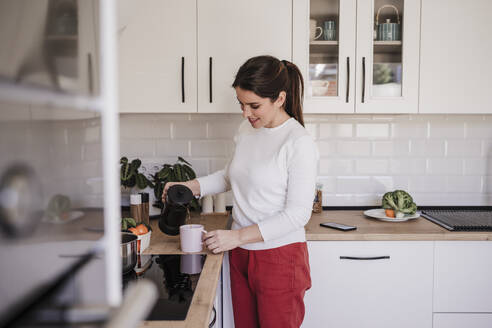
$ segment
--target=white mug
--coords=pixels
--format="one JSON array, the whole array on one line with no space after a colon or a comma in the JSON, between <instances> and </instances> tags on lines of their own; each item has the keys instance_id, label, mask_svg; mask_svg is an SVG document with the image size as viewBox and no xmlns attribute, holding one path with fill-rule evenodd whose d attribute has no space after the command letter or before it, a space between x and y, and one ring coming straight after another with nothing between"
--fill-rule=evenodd
<instances>
[{"instance_id":1,"label":"white mug","mask_svg":"<svg viewBox=\"0 0 492 328\"><path fill-rule=\"evenodd\" d=\"M323 29L321 27L317 27L316 24L316 20L312 19L310 19L310 41L316 40L316 39L320 38L323 33ZM319 28L319 35L316 35L316 34Z\"/></svg>"},{"instance_id":2,"label":"white mug","mask_svg":"<svg viewBox=\"0 0 492 328\"><path fill-rule=\"evenodd\" d=\"M207 233L203 225L197 224L189 224L180 226L180 238L181 250L186 253L192 253L201 252L203 247L203 235Z\"/></svg>"}]
</instances>

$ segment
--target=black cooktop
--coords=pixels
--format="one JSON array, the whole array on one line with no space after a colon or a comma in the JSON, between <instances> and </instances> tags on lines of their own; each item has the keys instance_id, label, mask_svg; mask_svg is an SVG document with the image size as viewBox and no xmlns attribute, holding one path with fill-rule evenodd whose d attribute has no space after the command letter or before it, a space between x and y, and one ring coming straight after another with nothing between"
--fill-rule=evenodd
<instances>
[{"instance_id":1,"label":"black cooktop","mask_svg":"<svg viewBox=\"0 0 492 328\"><path fill-rule=\"evenodd\" d=\"M182 255L176 254L168 255L140 255L135 269L123 276L123 290L133 281L144 278L153 281L158 288L159 296L157 301L146 320L185 320L188 312L199 277L205 261L206 255L200 254L186 254Z\"/></svg>"}]
</instances>

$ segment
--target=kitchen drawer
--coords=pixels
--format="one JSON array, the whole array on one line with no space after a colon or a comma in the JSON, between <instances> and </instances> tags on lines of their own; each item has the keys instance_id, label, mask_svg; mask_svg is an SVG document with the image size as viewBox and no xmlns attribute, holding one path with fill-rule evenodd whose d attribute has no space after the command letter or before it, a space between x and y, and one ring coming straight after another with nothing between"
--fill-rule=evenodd
<instances>
[{"instance_id":1,"label":"kitchen drawer","mask_svg":"<svg viewBox=\"0 0 492 328\"><path fill-rule=\"evenodd\" d=\"M492 327L492 313L434 313L433 328L464 328L462 327L471 328L488 328Z\"/></svg>"},{"instance_id":2,"label":"kitchen drawer","mask_svg":"<svg viewBox=\"0 0 492 328\"><path fill-rule=\"evenodd\" d=\"M308 246L311 270L312 287L305 295L306 314L303 327L319 327L322 321L326 327L335 327L339 328L350 327L380 328L387 327L416 327L423 328L432 326L432 272L433 242L419 242L339 241L309 241ZM380 257L381 255L388 258L359 260L343 257Z\"/></svg>"},{"instance_id":3,"label":"kitchen drawer","mask_svg":"<svg viewBox=\"0 0 492 328\"><path fill-rule=\"evenodd\" d=\"M492 241L440 241L435 243L434 280L434 312L492 312Z\"/></svg>"}]
</instances>

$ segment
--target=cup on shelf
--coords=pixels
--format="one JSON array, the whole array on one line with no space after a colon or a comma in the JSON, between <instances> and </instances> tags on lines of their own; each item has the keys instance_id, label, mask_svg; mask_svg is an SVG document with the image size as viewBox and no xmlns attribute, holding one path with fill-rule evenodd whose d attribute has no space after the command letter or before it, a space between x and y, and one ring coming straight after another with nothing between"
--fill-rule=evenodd
<instances>
[{"instance_id":1,"label":"cup on shelf","mask_svg":"<svg viewBox=\"0 0 492 328\"><path fill-rule=\"evenodd\" d=\"M332 41L336 40L336 32L335 21L331 20L327 21L324 21L323 26L323 39L325 40Z\"/></svg>"},{"instance_id":2,"label":"cup on shelf","mask_svg":"<svg viewBox=\"0 0 492 328\"><path fill-rule=\"evenodd\" d=\"M316 40L317 39L321 37L323 33L323 29L321 27L317 27L317 24L316 20L312 19L310 19L310 41ZM319 29L319 33L318 35L318 31Z\"/></svg>"},{"instance_id":3,"label":"cup on shelf","mask_svg":"<svg viewBox=\"0 0 492 328\"><path fill-rule=\"evenodd\" d=\"M309 83L311 84L312 92L312 96L323 96L327 95L328 90L330 83L329 81L323 80L313 80Z\"/></svg>"}]
</instances>

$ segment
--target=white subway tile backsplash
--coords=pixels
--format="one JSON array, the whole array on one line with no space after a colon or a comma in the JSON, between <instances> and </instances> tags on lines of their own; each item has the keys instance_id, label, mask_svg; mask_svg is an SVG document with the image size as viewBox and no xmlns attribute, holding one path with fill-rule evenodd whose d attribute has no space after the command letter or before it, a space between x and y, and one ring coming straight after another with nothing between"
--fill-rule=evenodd
<instances>
[{"instance_id":1,"label":"white subway tile backsplash","mask_svg":"<svg viewBox=\"0 0 492 328\"><path fill-rule=\"evenodd\" d=\"M463 159L441 158L433 158L427 160L427 174L436 176L441 175L463 175Z\"/></svg>"},{"instance_id":2,"label":"white subway tile backsplash","mask_svg":"<svg viewBox=\"0 0 492 328\"><path fill-rule=\"evenodd\" d=\"M336 153L336 145L334 141L317 141L316 143L317 145L320 157L327 157L334 156Z\"/></svg>"},{"instance_id":3,"label":"white subway tile backsplash","mask_svg":"<svg viewBox=\"0 0 492 328\"><path fill-rule=\"evenodd\" d=\"M328 194L323 194L323 198L322 205L325 206L354 206L354 195L350 194L346 194L326 193Z\"/></svg>"},{"instance_id":4,"label":"white subway tile backsplash","mask_svg":"<svg viewBox=\"0 0 492 328\"><path fill-rule=\"evenodd\" d=\"M389 136L389 125L387 124L367 124L363 123L361 124L356 124L356 136L359 138L388 138Z\"/></svg>"},{"instance_id":5,"label":"white subway tile backsplash","mask_svg":"<svg viewBox=\"0 0 492 328\"><path fill-rule=\"evenodd\" d=\"M372 180L369 176L338 176L336 181L337 189L336 189L338 193L347 194L369 193L374 190L374 184Z\"/></svg>"},{"instance_id":6,"label":"white subway tile backsplash","mask_svg":"<svg viewBox=\"0 0 492 328\"><path fill-rule=\"evenodd\" d=\"M426 172L426 160L424 159L404 158L406 159L390 159L390 173L394 175L424 175Z\"/></svg>"},{"instance_id":7,"label":"white subway tile backsplash","mask_svg":"<svg viewBox=\"0 0 492 328\"><path fill-rule=\"evenodd\" d=\"M353 160L349 159L320 159L319 164L319 175L330 175L334 176L341 175L349 175L353 174Z\"/></svg>"},{"instance_id":8,"label":"white subway tile backsplash","mask_svg":"<svg viewBox=\"0 0 492 328\"><path fill-rule=\"evenodd\" d=\"M318 177L316 180L317 183L321 183L323 186L322 191L324 196L325 193L335 193L336 191L336 178L332 176L327 176L329 177Z\"/></svg>"},{"instance_id":9,"label":"white subway tile backsplash","mask_svg":"<svg viewBox=\"0 0 492 328\"><path fill-rule=\"evenodd\" d=\"M220 159L214 159L210 160L210 172L213 173L217 171L221 170L225 168L229 160L227 159L222 159L218 158Z\"/></svg>"},{"instance_id":10,"label":"white subway tile backsplash","mask_svg":"<svg viewBox=\"0 0 492 328\"><path fill-rule=\"evenodd\" d=\"M305 127L306 129L313 139L313 140L317 140L318 138L318 128L317 130L318 125L314 123L305 123Z\"/></svg>"},{"instance_id":11,"label":"white subway tile backsplash","mask_svg":"<svg viewBox=\"0 0 492 328\"><path fill-rule=\"evenodd\" d=\"M444 157L446 148L444 140L426 140L416 139L414 140L410 140L410 156L415 157L426 157L430 158L439 157Z\"/></svg>"},{"instance_id":12,"label":"white subway tile backsplash","mask_svg":"<svg viewBox=\"0 0 492 328\"><path fill-rule=\"evenodd\" d=\"M227 156L227 142L220 140L208 140L204 141L200 140L191 140L191 156L196 157L223 157Z\"/></svg>"},{"instance_id":13,"label":"white subway tile backsplash","mask_svg":"<svg viewBox=\"0 0 492 328\"><path fill-rule=\"evenodd\" d=\"M223 139L232 140L237 131L239 126L239 122L230 122L224 121L226 122L208 122L208 139Z\"/></svg>"},{"instance_id":14,"label":"white subway tile backsplash","mask_svg":"<svg viewBox=\"0 0 492 328\"><path fill-rule=\"evenodd\" d=\"M185 157L190 156L190 141L182 140L156 139L156 156L178 156Z\"/></svg>"},{"instance_id":15,"label":"white subway tile backsplash","mask_svg":"<svg viewBox=\"0 0 492 328\"><path fill-rule=\"evenodd\" d=\"M392 138L401 138L406 139L413 138L411 139L424 138L428 137L428 122L396 122L391 124L391 134Z\"/></svg>"},{"instance_id":16,"label":"white subway tile backsplash","mask_svg":"<svg viewBox=\"0 0 492 328\"><path fill-rule=\"evenodd\" d=\"M482 190L482 177L478 176L448 176L447 180L447 184L446 191L454 193L480 193Z\"/></svg>"},{"instance_id":17,"label":"white subway tile backsplash","mask_svg":"<svg viewBox=\"0 0 492 328\"><path fill-rule=\"evenodd\" d=\"M409 156L410 152L410 144L409 140L392 140L388 141L372 141L373 151L373 156L377 157L381 156L388 157L405 157Z\"/></svg>"},{"instance_id":18,"label":"white subway tile backsplash","mask_svg":"<svg viewBox=\"0 0 492 328\"><path fill-rule=\"evenodd\" d=\"M491 194L492 192L492 176L487 176L483 177L483 192Z\"/></svg>"},{"instance_id":19,"label":"white subway tile backsplash","mask_svg":"<svg viewBox=\"0 0 492 328\"><path fill-rule=\"evenodd\" d=\"M138 157L150 157L155 156L155 141L151 139L127 139L123 140L119 139L121 140L120 145L120 150L121 156L125 156L129 158Z\"/></svg>"},{"instance_id":20,"label":"white subway tile backsplash","mask_svg":"<svg viewBox=\"0 0 492 328\"><path fill-rule=\"evenodd\" d=\"M483 143L482 154L483 156L488 158L492 158L492 140L485 140Z\"/></svg>"},{"instance_id":21,"label":"white subway tile backsplash","mask_svg":"<svg viewBox=\"0 0 492 328\"><path fill-rule=\"evenodd\" d=\"M437 120L430 123L429 130L429 138L448 138L453 139L460 138L464 138L465 125L463 121L447 121Z\"/></svg>"},{"instance_id":22,"label":"white subway tile backsplash","mask_svg":"<svg viewBox=\"0 0 492 328\"><path fill-rule=\"evenodd\" d=\"M467 158L465 159L464 160L464 174L467 175L492 175L492 159L484 158Z\"/></svg>"},{"instance_id":23,"label":"white subway tile backsplash","mask_svg":"<svg viewBox=\"0 0 492 328\"><path fill-rule=\"evenodd\" d=\"M140 116L133 114L129 115L124 115L120 116L120 124L119 128L120 132L120 138L123 139L152 138L156 137L154 122L155 115L144 115Z\"/></svg>"},{"instance_id":24,"label":"white subway tile backsplash","mask_svg":"<svg viewBox=\"0 0 492 328\"><path fill-rule=\"evenodd\" d=\"M320 128L319 133L319 139L334 138L349 138L353 137L353 124L349 123L319 123Z\"/></svg>"},{"instance_id":25,"label":"white subway tile backsplash","mask_svg":"<svg viewBox=\"0 0 492 328\"><path fill-rule=\"evenodd\" d=\"M355 170L356 174L365 175L372 175L387 174L389 166L388 164L388 160L384 159L355 159Z\"/></svg>"},{"instance_id":26,"label":"white subway tile backsplash","mask_svg":"<svg viewBox=\"0 0 492 328\"><path fill-rule=\"evenodd\" d=\"M177 122L172 122L172 139L205 139L207 134L207 126L203 122L189 121L184 122L181 121Z\"/></svg>"},{"instance_id":27,"label":"white subway tile backsplash","mask_svg":"<svg viewBox=\"0 0 492 328\"><path fill-rule=\"evenodd\" d=\"M467 140L451 139L446 142L446 156L453 157L476 157L481 156L482 152L482 142L479 140Z\"/></svg>"},{"instance_id":28,"label":"white subway tile backsplash","mask_svg":"<svg viewBox=\"0 0 492 328\"><path fill-rule=\"evenodd\" d=\"M102 148L101 144L89 143L91 144L87 144L83 145L82 152L82 158L85 162L86 161L102 160Z\"/></svg>"},{"instance_id":29,"label":"white subway tile backsplash","mask_svg":"<svg viewBox=\"0 0 492 328\"><path fill-rule=\"evenodd\" d=\"M446 176L420 176L409 176L409 191L412 195L415 192L419 193L420 192L424 193L435 192L439 192L445 195L445 191L447 182Z\"/></svg>"},{"instance_id":30,"label":"white subway tile backsplash","mask_svg":"<svg viewBox=\"0 0 492 328\"><path fill-rule=\"evenodd\" d=\"M488 121L489 122L485 121L486 122L466 122L466 138L476 139L480 138L481 139L492 139L492 122Z\"/></svg>"},{"instance_id":31,"label":"white subway tile backsplash","mask_svg":"<svg viewBox=\"0 0 492 328\"><path fill-rule=\"evenodd\" d=\"M369 156L371 153L371 143L368 141L338 141L336 151L337 155L346 156L352 156L356 157L363 156Z\"/></svg>"}]
</instances>

